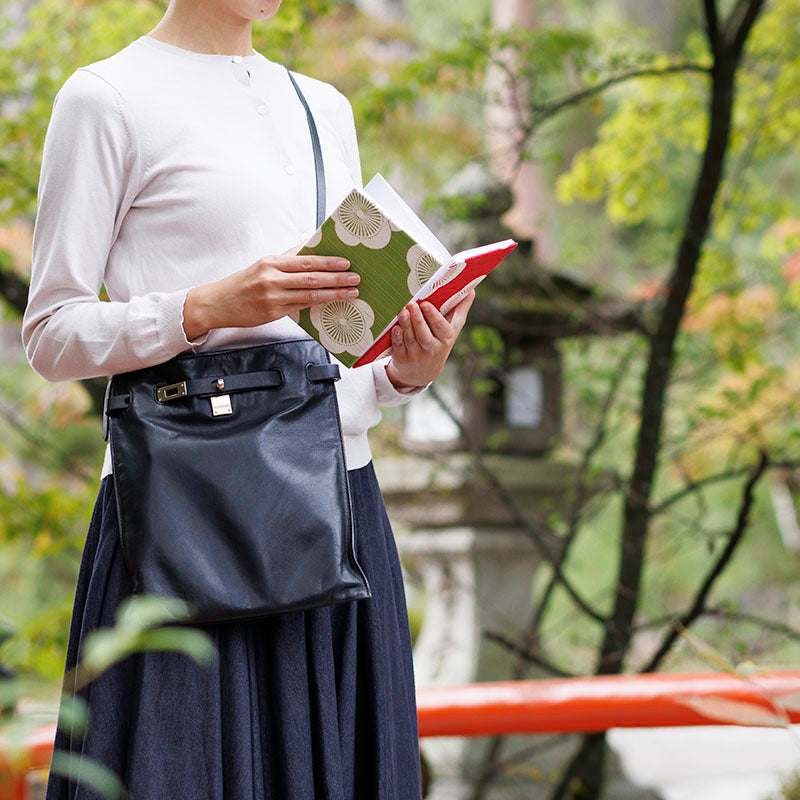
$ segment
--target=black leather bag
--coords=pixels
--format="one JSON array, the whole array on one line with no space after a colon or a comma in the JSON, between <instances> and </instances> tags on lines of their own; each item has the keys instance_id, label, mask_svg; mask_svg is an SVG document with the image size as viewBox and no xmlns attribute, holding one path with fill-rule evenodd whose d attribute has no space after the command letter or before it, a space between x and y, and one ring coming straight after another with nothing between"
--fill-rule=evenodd
<instances>
[{"instance_id":1,"label":"black leather bag","mask_svg":"<svg viewBox=\"0 0 800 800\"><path fill-rule=\"evenodd\" d=\"M104 415L104 439L109 435L122 550L136 592L179 598L191 604L193 622L217 622L256 617L371 597L370 585L356 557L352 506L335 385L341 374L325 349L314 339L302 338L229 349L182 354L161 364L113 376L107 386ZM319 142L310 110L292 75L288 73L307 113L315 156L318 227L324 212L324 179Z\"/></svg>"},{"instance_id":2,"label":"black leather bag","mask_svg":"<svg viewBox=\"0 0 800 800\"><path fill-rule=\"evenodd\" d=\"M335 384L340 369L314 339L297 339L242 348L181 355L159 365L114 376L109 384L107 412L122 551L137 592L180 598L192 604L194 622L220 621L258 616L371 597L368 581L356 559L352 509Z\"/></svg>"}]
</instances>

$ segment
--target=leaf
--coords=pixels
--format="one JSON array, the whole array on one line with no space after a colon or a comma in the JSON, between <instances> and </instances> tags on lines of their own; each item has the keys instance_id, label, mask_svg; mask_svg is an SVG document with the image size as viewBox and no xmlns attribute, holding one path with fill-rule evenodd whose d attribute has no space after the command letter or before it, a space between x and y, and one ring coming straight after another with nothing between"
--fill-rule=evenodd
<instances>
[{"instance_id":1,"label":"leaf","mask_svg":"<svg viewBox=\"0 0 800 800\"><path fill-rule=\"evenodd\" d=\"M722 697L695 697L688 696L672 698L678 703L688 707L707 718L745 726L760 726L785 727L785 722L779 715L759 705L743 701L732 700Z\"/></svg>"},{"instance_id":2,"label":"leaf","mask_svg":"<svg viewBox=\"0 0 800 800\"><path fill-rule=\"evenodd\" d=\"M166 628L147 631L141 634L137 646L136 650L152 650L181 652L190 657L202 665L211 662L215 658L217 653L215 645L209 636L204 631L189 629L171 629Z\"/></svg>"},{"instance_id":3,"label":"leaf","mask_svg":"<svg viewBox=\"0 0 800 800\"><path fill-rule=\"evenodd\" d=\"M53 756L51 764L51 772L58 774L91 787L107 800L121 800L127 797L127 791L117 775L100 763L63 750L55 750Z\"/></svg>"},{"instance_id":4,"label":"leaf","mask_svg":"<svg viewBox=\"0 0 800 800\"><path fill-rule=\"evenodd\" d=\"M86 639L82 664L91 674L96 675L109 668L117 662L134 653L153 650L182 652L194 658L200 663L208 663L216 652L213 642L206 632L194 629L162 628L138 630L121 627L93 631Z\"/></svg>"},{"instance_id":5,"label":"leaf","mask_svg":"<svg viewBox=\"0 0 800 800\"><path fill-rule=\"evenodd\" d=\"M176 598L170 598L151 595L136 595L128 598L120 604L117 614L117 626L126 628L139 630L168 622L187 619L190 614L190 609L187 603Z\"/></svg>"},{"instance_id":6,"label":"leaf","mask_svg":"<svg viewBox=\"0 0 800 800\"><path fill-rule=\"evenodd\" d=\"M97 630L88 635L85 641L81 666L94 675L104 671L131 652L138 638L139 631L115 628Z\"/></svg>"},{"instance_id":7,"label":"leaf","mask_svg":"<svg viewBox=\"0 0 800 800\"><path fill-rule=\"evenodd\" d=\"M81 739L86 729L88 717L88 708L86 703L82 698L72 694L64 693L60 705L58 719L58 727L65 732L69 734L71 738Z\"/></svg>"}]
</instances>

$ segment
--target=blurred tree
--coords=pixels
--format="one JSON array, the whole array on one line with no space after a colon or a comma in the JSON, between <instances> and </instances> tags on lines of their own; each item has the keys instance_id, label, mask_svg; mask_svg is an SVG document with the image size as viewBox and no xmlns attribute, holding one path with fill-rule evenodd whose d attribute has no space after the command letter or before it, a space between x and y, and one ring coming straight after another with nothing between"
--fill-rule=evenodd
<instances>
[{"instance_id":1,"label":"blurred tree","mask_svg":"<svg viewBox=\"0 0 800 800\"><path fill-rule=\"evenodd\" d=\"M1 656L6 663L56 680L62 671L77 570L88 521L96 495L103 444L99 434L99 416L105 384L103 378L71 384L45 384L24 364L0 368L0 549L0 608L18 623L16 634L3 643ZM33 223L43 141L56 92L74 69L114 53L156 25L168 4L163 0L38 0L26 3L4 0L0 4L0 36L5 42L0 54L0 224ZM270 24L254 30L254 47L277 58L295 62L307 51L315 21L334 10L331 0L313 0L302 4L288 4ZM27 261L14 255L17 249L0 244L0 309L4 316L20 319L27 301ZM76 386L83 385L88 398Z\"/></svg>"},{"instance_id":2,"label":"blurred tree","mask_svg":"<svg viewBox=\"0 0 800 800\"><path fill-rule=\"evenodd\" d=\"M747 621L728 604L708 601L752 521L757 485L767 472L797 470L799 372L796 314L800 298L798 172L790 157L800 129L795 93L800 81L799 0L733 0L722 15L715 0L698 0L694 28L677 52L656 52L651 39L629 26L491 27L489 3L454 3L450 8L470 25L435 36L414 21L442 10L409 1L410 20L374 21L355 13L350 5L319 2L283 8L274 25L254 32L255 47L338 84L355 102L364 159L373 166L405 162L429 188L468 158L483 158L487 71L492 63L519 89L517 160L551 166L602 118L596 142L579 153L555 187L566 207L554 215L553 259L566 252L581 253L580 269L600 275L641 302L644 331L634 342L591 342L570 380L583 435L574 503L566 515L520 521L536 543L555 534L561 546L545 553L553 568L537 588L530 626L511 645L520 656L519 676L532 661L562 672L590 670L598 674L659 669L672 652L680 632L703 617ZM42 0L32 7L32 22L18 42L0 53L0 194L3 219L33 216L41 144L54 93L73 68L113 52L156 23L163 4L141 0ZM553 800L599 797L607 752L604 736L587 737L553 789ZM507 271L521 303L537 296L547 272L535 257ZM0 537L25 536L31 541L54 522L40 514L16 515L10 505L25 483L6 492L11 522ZM0 261L0 294L17 313L27 284L24 270L7 257ZM581 572L576 554L602 513L620 517L608 524L614 538L594 546L602 557ZM569 322L607 332L604 319L587 317L581 304L565 302L554 285L548 301L568 311ZM653 547L667 531L690 556L672 573ZM616 487L587 501L586 486L600 469L613 473ZM710 488L730 480L739 492L712 512L707 506ZM582 621L592 627L588 645L555 649ZM475 794L477 799L504 767L499 748ZM692 577L668 594L651 577L689 573ZM28 495L30 508L55 506L37 487ZM565 0L564 8L587 17L591 4ZM635 648L643 632L662 628L663 636ZM57 516L82 536L84 525L63 513ZM19 663L36 664L34 649L18 656ZM472 347L465 335L458 357ZM698 541L709 557L700 563Z\"/></svg>"},{"instance_id":3,"label":"blurred tree","mask_svg":"<svg viewBox=\"0 0 800 800\"><path fill-rule=\"evenodd\" d=\"M658 532L668 511L674 513L673 529L707 537L710 561L700 570L684 611L672 611L659 620L665 631L636 669L651 672L662 665L684 630L706 614L736 619L735 612L711 605L708 598L742 541L753 517L756 487L767 473L798 469L800 359L796 358L797 230L790 222L798 216L797 169L788 161L800 131L795 99L800 66L800 7L797 0L738 0L721 11L713 0L698 5L702 18L679 54L661 54L629 28L599 36L592 30L480 29L405 66L402 78L371 92L375 112L393 120L404 103L426 91L480 91L477 80L490 64L504 70L507 91L515 99L518 165L541 155L549 126L580 103L610 108L595 144L579 153L556 186L561 201L603 202L607 217L639 254L638 276L617 271L617 280L639 279L630 290L641 299L647 327L643 352L635 342L614 365L583 365L608 384L603 397L593 390L593 405L602 409L582 459L575 501L565 518L520 521L552 565L553 572L538 594L529 627L514 645L523 661L547 664L548 613L560 593L596 627L593 672L608 675L629 668L635 636L654 624L641 613L651 607L642 577L665 567L647 561L647 544ZM592 600L570 577L572 548L592 517L585 484L600 463L615 473L621 502L615 575L601 601ZM553 789L552 800L600 797L606 757L605 735L587 735ZM741 489L732 518L712 537L703 528L705 488L734 479ZM520 296L532 288L542 264L534 260L518 278ZM502 773L502 761L491 760L472 800L483 797L490 780ZM619 472L621 453L630 452L630 475ZM689 518L676 507L695 502L698 512ZM641 383L626 373L641 358ZM554 552L545 544L554 532L562 541ZM656 270L668 273L662 278L641 277ZM569 672L555 659L553 673ZM595 247L587 257L604 258Z\"/></svg>"}]
</instances>

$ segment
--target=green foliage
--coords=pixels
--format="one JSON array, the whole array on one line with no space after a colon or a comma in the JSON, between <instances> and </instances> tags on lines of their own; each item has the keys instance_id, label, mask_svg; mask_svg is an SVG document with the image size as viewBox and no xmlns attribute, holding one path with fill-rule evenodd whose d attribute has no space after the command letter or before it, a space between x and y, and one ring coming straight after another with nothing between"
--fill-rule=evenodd
<instances>
[{"instance_id":1,"label":"green foliage","mask_svg":"<svg viewBox=\"0 0 800 800\"><path fill-rule=\"evenodd\" d=\"M42 146L55 94L68 76L77 68L112 55L139 36L149 32L160 20L166 7L164 0L39 0L30 6L27 28L17 42L0 50L0 102L14 101L15 111L0 118L0 222L19 216L34 217ZM331 0L310 0L310 2L285 4L277 15L265 25L253 27L253 46L276 61L287 60L296 64L308 46L314 21L332 10ZM0 0L0 12L12 4L10 0Z\"/></svg>"},{"instance_id":2,"label":"green foliage","mask_svg":"<svg viewBox=\"0 0 800 800\"><path fill-rule=\"evenodd\" d=\"M58 593L54 592L49 602L42 602L38 610L23 622L14 636L0 647L0 662L13 668L54 680L63 672L67 640L72 610L72 599L69 593L69 585L64 581ZM72 586L74 594L74 581Z\"/></svg>"},{"instance_id":3,"label":"green foliage","mask_svg":"<svg viewBox=\"0 0 800 800\"><path fill-rule=\"evenodd\" d=\"M400 108L418 103L423 96L445 93L480 91L489 62L513 58L515 79L530 82L535 97L552 88L552 79L563 76L567 60L583 59L588 63L588 54L594 40L588 33L557 29L548 29L497 31L487 23L461 26L448 39L448 44L430 47L398 67L387 81L364 90L357 98L357 106L361 120L368 125L382 125Z\"/></svg>"},{"instance_id":4,"label":"green foliage","mask_svg":"<svg viewBox=\"0 0 800 800\"><path fill-rule=\"evenodd\" d=\"M26 407L27 391L17 397L16 428L5 429L1 422L0 475L0 613L16 624L17 633L0 646L0 663L54 679L62 672L77 570L98 487L96 467L88 471L80 457L80 448L70 451L70 443L77 442L77 435L85 436L86 424L72 420L62 431L42 421L34 422L32 410ZM1 402L10 409L13 395L0 391ZM93 421L91 426L93 438L99 438L97 423ZM97 463L98 449L95 444L94 459Z\"/></svg>"},{"instance_id":5,"label":"green foliage","mask_svg":"<svg viewBox=\"0 0 800 800\"><path fill-rule=\"evenodd\" d=\"M115 773L100 763L91 759L85 758L77 754L64 751L55 750L51 763L51 772L76 781L80 780L81 784L89 787L107 800L121 800L128 796L125 787Z\"/></svg>"},{"instance_id":6,"label":"green foliage","mask_svg":"<svg viewBox=\"0 0 800 800\"><path fill-rule=\"evenodd\" d=\"M707 297L721 286L744 278L739 254L749 236L758 237L777 220L800 213L797 192L775 192L776 183L797 181L796 169L786 160L800 134L800 113L797 109L796 88L800 79L800 29L797 24L800 7L798 0L776 0L758 21L749 40L745 60L737 78L737 94L726 177L717 198L712 234L704 250L697 285L698 297ZM617 224L671 230L679 234L707 130L708 77L695 71L664 76L640 78L618 90L619 100L607 120L599 127L597 143L578 152L569 170L558 179L558 197L566 203L581 199L588 202L603 202L608 219ZM704 38L698 34L691 36L686 47L687 60L704 66L710 62ZM666 57L654 58L653 66L667 66Z\"/></svg>"},{"instance_id":7,"label":"green foliage","mask_svg":"<svg viewBox=\"0 0 800 800\"><path fill-rule=\"evenodd\" d=\"M90 679L132 654L147 651L165 651L182 652L202 664L206 664L216 656L216 650L210 637L202 630L178 627L160 627L166 624L189 619L191 610L188 604L175 599L142 595L131 597L122 602L117 612L116 623L113 628L96 630L86 637L83 653L82 670Z\"/></svg>"},{"instance_id":8,"label":"green foliage","mask_svg":"<svg viewBox=\"0 0 800 800\"><path fill-rule=\"evenodd\" d=\"M191 616L188 604L174 599L144 595L128 597L118 608L114 627L95 629L84 641L81 662L65 677L64 686L73 686L75 692L84 688L115 664L129 656L147 651L165 651L181 653L204 665L216 658L217 652L213 641L205 631L188 627L168 627L173 623L186 623ZM120 800L128 795L119 776L98 762L66 751L55 749L50 770L91 788L107 800ZM91 722L85 700L80 695L66 692L62 694L58 720L58 727L69 733L71 739L80 740ZM4 735L4 753L12 763L24 763L27 736L32 733L37 721L13 716L0 721L0 730ZM0 680L0 707L13 704L19 699L33 697L44 688L40 681L28 679Z\"/></svg>"},{"instance_id":9,"label":"green foliage","mask_svg":"<svg viewBox=\"0 0 800 800\"><path fill-rule=\"evenodd\" d=\"M155 24L159 17L159 4L139 0L108 0L102 3L82 1L42 0L30 7L29 17L30 23L18 41L0 51L0 100L19 102L16 113L5 113L0 119L0 155L3 167L0 171L0 196L6 199L0 207L0 221L22 215L35 215L35 198L41 161L41 149L55 93L69 74L79 67L109 55ZM9 6L9 0L5 0L2 7Z\"/></svg>"},{"instance_id":10,"label":"green foliage","mask_svg":"<svg viewBox=\"0 0 800 800\"><path fill-rule=\"evenodd\" d=\"M450 220L469 220L484 216L491 205L491 198L483 193L475 193L468 195L454 194L450 196L429 197L424 204L424 211L437 212Z\"/></svg>"},{"instance_id":11,"label":"green foliage","mask_svg":"<svg viewBox=\"0 0 800 800\"><path fill-rule=\"evenodd\" d=\"M569 202L578 197L591 202L605 200L606 213L612 221L633 225L646 220L656 226L677 229L680 218L680 208L669 196L684 196L688 188L694 162L686 154L696 156L701 151L705 138L704 91L706 80L700 75L675 75L639 79L640 89L634 96L624 98L616 112L598 129L598 143L574 157L570 171L558 180L558 195L562 202Z\"/></svg>"},{"instance_id":12,"label":"green foliage","mask_svg":"<svg viewBox=\"0 0 800 800\"><path fill-rule=\"evenodd\" d=\"M778 794L772 794L764 800L800 800L800 772L796 771L785 778Z\"/></svg>"},{"instance_id":13,"label":"green foliage","mask_svg":"<svg viewBox=\"0 0 800 800\"><path fill-rule=\"evenodd\" d=\"M354 109L362 123L368 126L379 126L393 119L391 115L406 107L415 105L423 94L432 90L441 91L463 90L472 86L480 79L485 69L486 59L485 43L487 34L485 29L463 29L457 39L459 45L435 49L397 66L384 82L365 87L353 100Z\"/></svg>"},{"instance_id":14,"label":"green foliage","mask_svg":"<svg viewBox=\"0 0 800 800\"><path fill-rule=\"evenodd\" d=\"M285 4L273 21L254 29L254 46L272 59L285 60L341 87L353 101L366 170L403 163L414 179L434 186L469 158L481 157L487 67L509 58L514 79L525 86L523 114L533 134L523 155L550 169L579 149L557 188L565 207L548 209L559 241L555 261L594 276L602 287L628 293L655 269L666 279L683 224L707 129L708 77L700 70L637 78L592 95L605 80L643 69L664 71L685 61L707 69L710 59L702 32L694 30L679 53L655 53L648 32L627 27L601 28L582 16L580 29L490 30L486 3L451 4L452 16L442 13L443 37L366 21L345 4L316 0L303 4ZM784 446L787 453L800 444L794 403L800 394L797 365L789 368L797 335L782 329L800 307L800 280L789 284L784 262L798 249L797 235L776 231L776 223L798 214L798 174L792 151L800 126L795 90L800 83L799 0L771 0L752 34L741 71L726 178L716 202L712 235L705 243L688 325L678 341L657 496L727 465L743 465L758 442ZM79 2L43 0L32 7L36 22L19 42L0 54L0 97L22 101L20 109L0 123L0 214L33 214L41 144L55 91L74 68L110 54L156 24L164 4L139 0ZM32 547L37 557L24 562L37 596L20 615L21 631L0 650L0 659L56 678L61 668L76 566L96 487L58 491L40 483L19 483L0 496L0 548L19 554ZM646 343L597 337L563 342L567 430L558 453L574 461L602 421L605 435L593 456L591 473L612 472L623 488L637 432ZM732 485L701 494L702 517L691 508L653 524L642 611L652 617L683 606L709 556L718 551L739 496ZM605 610L617 563L621 495L601 493L582 510L583 533L565 568L583 594ZM768 505L757 517L757 538L745 546L741 567L734 565L724 591L792 578ZM571 668L591 670L596 656L597 627L580 624L571 600L558 589L540 634L548 647L568 653ZM176 630L148 626L144 609L142 616L94 638L91 662L97 670L143 647L169 647ZM453 358L478 358L489 373L508 355L497 330L480 325L458 340ZM445 209L450 217L469 219L481 213L480 203L454 198ZM551 111L555 103L585 89L591 93L560 118ZM610 385L621 383L606 419L598 419ZM203 642L190 637L178 644L202 657ZM548 517L555 531L564 532L567 522L555 512ZM382 58L393 44L415 57ZM80 726L81 708L77 703L65 724ZM478 379L474 391L492 391L495 381ZM55 408L39 432L46 434L58 415ZM17 448L33 461L37 447ZM625 367L625 349L634 353Z\"/></svg>"}]
</instances>

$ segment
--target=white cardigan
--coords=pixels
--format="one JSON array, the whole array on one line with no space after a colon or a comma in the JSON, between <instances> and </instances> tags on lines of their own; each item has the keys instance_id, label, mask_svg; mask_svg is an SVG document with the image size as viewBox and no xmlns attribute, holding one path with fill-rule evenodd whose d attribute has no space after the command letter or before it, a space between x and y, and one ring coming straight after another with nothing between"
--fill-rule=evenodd
<instances>
[{"instance_id":1,"label":"white cardigan","mask_svg":"<svg viewBox=\"0 0 800 800\"><path fill-rule=\"evenodd\" d=\"M315 177L313 156L306 115L284 67L256 52L246 56L195 53L144 34L110 57L79 68L68 77L56 95L44 143L33 244L30 294L22 325L22 339L30 366L47 380L58 381L110 375L160 363L188 349L198 351L290 338L309 337L289 316L256 327L215 329L189 342L183 328L183 302L190 287L220 279L266 255L278 254L304 242L315 230ZM351 103L330 84L298 73L296 78L311 107L320 136L326 174L328 215L354 185L363 186ZM401 405L428 387L400 393L384 372L389 356L351 370L331 355L343 375L336 383L348 470L362 467L372 458L366 431L381 420L379 405ZM101 477L112 472L108 446ZM98 300L101 283L105 285L111 303Z\"/></svg>"}]
</instances>

